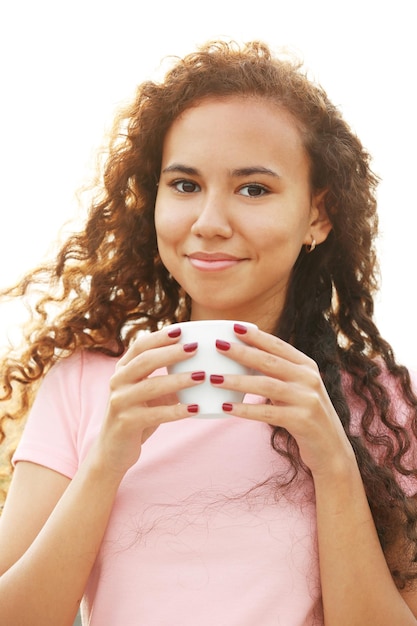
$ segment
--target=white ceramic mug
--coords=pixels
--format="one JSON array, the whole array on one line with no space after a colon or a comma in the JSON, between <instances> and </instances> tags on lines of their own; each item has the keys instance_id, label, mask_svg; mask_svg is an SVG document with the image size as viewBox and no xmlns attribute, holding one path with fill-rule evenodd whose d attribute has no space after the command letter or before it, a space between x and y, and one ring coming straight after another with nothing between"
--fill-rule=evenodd
<instances>
[{"instance_id":1,"label":"white ceramic mug","mask_svg":"<svg viewBox=\"0 0 417 626\"><path fill-rule=\"evenodd\" d=\"M242 402L245 393L224 389L212 384L209 379L211 374L249 374L253 371L240 364L218 351L216 347L216 339L223 340L231 343L240 341L239 337L234 331L235 324L256 328L255 324L240 321L228 320L203 320L198 321L183 322L172 325L171 330L179 326L181 330L180 342L184 344L198 342L198 348L192 357L168 367L168 373L204 371L206 375L205 381L199 385L180 390L177 394L181 402L187 404L195 404L199 405L199 412L194 416L201 418L215 418L228 417L222 409L223 403Z\"/></svg>"}]
</instances>

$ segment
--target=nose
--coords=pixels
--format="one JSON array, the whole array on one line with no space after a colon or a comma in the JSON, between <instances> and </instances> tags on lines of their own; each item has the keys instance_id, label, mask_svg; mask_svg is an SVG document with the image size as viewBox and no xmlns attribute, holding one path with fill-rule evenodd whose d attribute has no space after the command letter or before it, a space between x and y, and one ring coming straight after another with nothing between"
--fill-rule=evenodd
<instances>
[{"instance_id":1,"label":"nose","mask_svg":"<svg viewBox=\"0 0 417 626\"><path fill-rule=\"evenodd\" d=\"M201 199L198 214L191 228L191 233L196 236L209 239L216 237L229 238L232 236L233 232L232 226L229 219L226 200L220 194L212 193Z\"/></svg>"}]
</instances>

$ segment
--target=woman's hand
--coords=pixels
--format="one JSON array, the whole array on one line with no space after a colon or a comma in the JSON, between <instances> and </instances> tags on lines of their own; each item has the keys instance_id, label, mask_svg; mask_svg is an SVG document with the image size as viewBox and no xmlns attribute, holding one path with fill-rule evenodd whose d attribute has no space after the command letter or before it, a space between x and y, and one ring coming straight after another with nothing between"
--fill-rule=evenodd
<instances>
[{"instance_id":1,"label":"woman's hand","mask_svg":"<svg viewBox=\"0 0 417 626\"><path fill-rule=\"evenodd\" d=\"M107 412L101 433L97 441L100 458L105 460L105 464L117 472L125 473L139 458L142 444L149 438L161 423L184 419L198 412L198 407L179 404L176 394L179 389L200 384L204 380L202 372L196 372L151 376L156 370L191 357L198 348L197 344L182 345L178 343L180 333L170 334L169 328L140 335L117 364L115 372L110 381L110 392Z\"/></svg>"},{"instance_id":2,"label":"woman's hand","mask_svg":"<svg viewBox=\"0 0 417 626\"><path fill-rule=\"evenodd\" d=\"M257 371L259 375L225 375L221 387L264 396L270 400L272 404L239 404L227 405L223 407L229 413L243 418L262 421L271 425L285 428L295 439L299 447L301 458L315 478L350 466L355 462L354 454L337 414L328 395L315 362L292 346L276 337L256 329L237 325L235 329L240 339L247 344L218 342L217 348L231 358Z\"/></svg>"}]
</instances>

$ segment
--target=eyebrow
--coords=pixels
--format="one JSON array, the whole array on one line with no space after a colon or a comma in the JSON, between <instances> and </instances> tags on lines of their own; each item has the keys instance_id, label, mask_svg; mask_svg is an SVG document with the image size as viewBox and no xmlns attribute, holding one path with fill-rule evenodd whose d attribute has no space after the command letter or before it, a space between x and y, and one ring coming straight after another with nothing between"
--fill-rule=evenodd
<instances>
[{"instance_id":1,"label":"eyebrow","mask_svg":"<svg viewBox=\"0 0 417 626\"><path fill-rule=\"evenodd\" d=\"M237 177L248 176L256 174L265 174L277 178L281 177L274 171L268 168L261 166L253 166L251 167L247 167L236 169L232 171L232 176Z\"/></svg>"},{"instance_id":2,"label":"eyebrow","mask_svg":"<svg viewBox=\"0 0 417 626\"><path fill-rule=\"evenodd\" d=\"M252 166L248 167L244 167L232 170L229 174L233 177L244 177L252 175L261 174L272 176L275 178L280 178L279 174L272 170L263 166ZM201 176L201 172L196 168L178 163L173 163L162 170L162 174L173 172L178 172L193 176Z\"/></svg>"}]
</instances>

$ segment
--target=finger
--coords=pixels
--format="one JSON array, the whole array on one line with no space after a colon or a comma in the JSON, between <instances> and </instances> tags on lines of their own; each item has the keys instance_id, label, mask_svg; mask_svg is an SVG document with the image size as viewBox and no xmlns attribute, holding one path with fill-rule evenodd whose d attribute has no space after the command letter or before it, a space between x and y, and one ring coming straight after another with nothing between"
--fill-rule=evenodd
<instances>
[{"instance_id":1,"label":"finger","mask_svg":"<svg viewBox=\"0 0 417 626\"><path fill-rule=\"evenodd\" d=\"M168 374L152 376L144 379L134 384L116 385L111 380L111 390L110 401L112 410L116 413L122 413L126 408L140 406L153 402L161 398L166 398L172 395L176 400L176 395L179 390L199 385L203 383L205 379L205 372L188 372L168 375Z\"/></svg>"},{"instance_id":2,"label":"finger","mask_svg":"<svg viewBox=\"0 0 417 626\"><path fill-rule=\"evenodd\" d=\"M312 436L312 430L318 431L319 427L313 420L309 419L310 411L307 407L290 405L259 404L239 403L223 403L223 410L226 414L254 421L263 422L270 425L283 427L297 439L301 436L306 437L308 432Z\"/></svg>"},{"instance_id":3,"label":"finger","mask_svg":"<svg viewBox=\"0 0 417 626\"><path fill-rule=\"evenodd\" d=\"M149 376L156 370L167 367L175 363L186 360L193 356L198 348L198 343L191 344L180 344L166 345L164 344L153 347L137 354L124 364L119 362L115 371L115 377L125 382L135 383ZM193 367L190 366L190 372Z\"/></svg>"},{"instance_id":4,"label":"finger","mask_svg":"<svg viewBox=\"0 0 417 626\"><path fill-rule=\"evenodd\" d=\"M275 406L268 404L255 405L244 403L233 403L225 402L222 407L223 411L228 415L239 417L256 421L264 422L270 424L274 423L277 419L278 414Z\"/></svg>"},{"instance_id":5,"label":"finger","mask_svg":"<svg viewBox=\"0 0 417 626\"><path fill-rule=\"evenodd\" d=\"M118 362L122 366L127 365L132 360L142 353L151 349L171 345L177 343L181 334L181 329L179 328L174 331L169 328L153 332L141 332Z\"/></svg>"},{"instance_id":6,"label":"finger","mask_svg":"<svg viewBox=\"0 0 417 626\"><path fill-rule=\"evenodd\" d=\"M260 376L253 375L249 376L241 375L212 375L210 377L210 381L213 385L239 392L243 394L249 393L267 398L274 406L295 407L299 409L307 408L310 413L314 415L317 410L325 408L326 412L331 410L332 406L320 377L314 380L314 384L305 385L303 381L288 382L266 376Z\"/></svg>"},{"instance_id":7,"label":"finger","mask_svg":"<svg viewBox=\"0 0 417 626\"><path fill-rule=\"evenodd\" d=\"M171 406L162 406L154 407L138 406L130 407L130 410L114 415L110 411L107 415L102 431L102 437L108 441L110 446L114 449L114 444L118 450L120 455L120 445L134 445L135 440L144 441L157 429L160 424L172 422L195 416L198 411L198 405L191 405L178 404Z\"/></svg>"},{"instance_id":8,"label":"finger","mask_svg":"<svg viewBox=\"0 0 417 626\"><path fill-rule=\"evenodd\" d=\"M274 402L287 404L294 400L294 394L290 384L284 381L266 376L256 375L222 375L212 374L209 381L215 386L234 391L238 391L242 394L252 394L265 397Z\"/></svg>"},{"instance_id":9,"label":"finger","mask_svg":"<svg viewBox=\"0 0 417 626\"><path fill-rule=\"evenodd\" d=\"M235 324L235 332L237 337L243 342L280 357L285 360L298 365L308 364L311 359L303 353L287 342L276 336L271 334L249 326L246 327L241 324Z\"/></svg>"},{"instance_id":10,"label":"finger","mask_svg":"<svg viewBox=\"0 0 417 626\"><path fill-rule=\"evenodd\" d=\"M179 403L171 406L165 405L154 407L141 407L131 413L127 418L137 424L140 418L141 430L152 429L163 423L167 423L177 421L195 416L198 412L199 408L198 405L188 405Z\"/></svg>"},{"instance_id":11,"label":"finger","mask_svg":"<svg viewBox=\"0 0 417 626\"><path fill-rule=\"evenodd\" d=\"M302 354L297 363L286 358L280 354L271 351L275 342L273 337L269 336L271 339L267 350L264 349L264 341L255 343L246 344L238 343L217 342L216 345L218 351L248 368L266 375L288 381L304 381L307 385L311 379L312 384L316 378L320 378L318 369L316 363L311 359Z\"/></svg>"}]
</instances>

